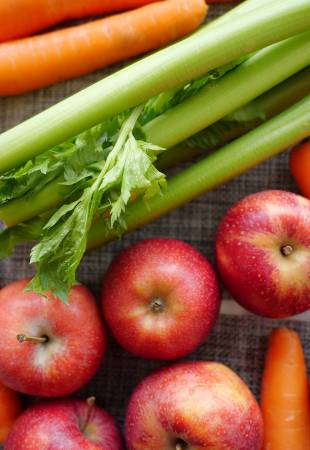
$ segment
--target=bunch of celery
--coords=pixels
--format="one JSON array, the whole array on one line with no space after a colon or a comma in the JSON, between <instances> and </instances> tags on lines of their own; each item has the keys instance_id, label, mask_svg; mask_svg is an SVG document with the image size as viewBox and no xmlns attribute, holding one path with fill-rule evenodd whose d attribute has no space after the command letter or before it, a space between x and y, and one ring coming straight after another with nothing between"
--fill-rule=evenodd
<instances>
[{"instance_id":1,"label":"bunch of celery","mask_svg":"<svg viewBox=\"0 0 310 450\"><path fill-rule=\"evenodd\" d=\"M7 228L0 233L0 256L8 256L16 244L28 240L40 240L31 253L31 262L37 265L37 273L28 287L42 293L50 289L64 301L75 278L76 270L86 249L97 246L147 222L248 169L297 142L310 134L310 24L310 4L308 0L249 0L184 40L133 64L58 104L0 136L0 218ZM161 170L205 151L222 147L167 182Z\"/></svg>"}]
</instances>

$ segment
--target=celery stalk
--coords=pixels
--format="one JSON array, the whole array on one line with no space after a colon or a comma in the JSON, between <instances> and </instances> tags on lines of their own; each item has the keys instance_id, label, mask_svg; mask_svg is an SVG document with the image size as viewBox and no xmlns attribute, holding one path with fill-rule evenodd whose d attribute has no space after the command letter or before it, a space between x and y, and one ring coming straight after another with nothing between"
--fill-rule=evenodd
<instances>
[{"instance_id":1,"label":"celery stalk","mask_svg":"<svg viewBox=\"0 0 310 450\"><path fill-rule=\"evenodd\" d=\"M196 133L220 119L230 112L240 107L310 64L310 32L306 32L262 50L246 61L241 65L220 79L216 83L205 87L195 95L148 123L144 128L147 140L164 148L171 148Z\"/></svg>"},{"instance_id":2,"label":"celery stalk","mask_svg":"<svg viewBox=\"0 0 310 450\"><path fill-rule=\"evenodd\" d=\"M230 115L217 122L199 133L184 141L160 155L156 163L156 167L160 170L165 170L191 160L195 157L216 149L239 137L269 119L273 117L294 104L310 93L310 65L307 68L286 80L235 112L238 116L244 118L239 121L232 121Z\"/></svg>"},{"instance_id":3,"label":"celery stalk","mask_svg":"<svg viewBox=\"0 0 310 450\"><path fill-rule=\"evenodd\" d=\"M227 22L228 21L237 17L242 17L246 19L245 16L247 13L252 12L257 9L267 7L271 5L276 5L274 4L282 5L286 1L291 1L289 0L247 0L238 5L227 12L227 13L220 16L208 24L209 28L217 26ZM197 33L201 32L198 29Z\"/></svg>"},{"instance_id":4,"label":"celery stalk","mask_svg":"<svg viewBox=\"0 0 310 450\"><path fill-rule=\"evenodd\" d=\"M288 146L293 145L310 135L310 94L303 99L278 115L243 136L206 157L201 161L184 170L169 180L167 188L161 196L157 196L151 199L146 204L142 199L132 204L127 208L125 220L128 232L146 224L166 213L233 178L285 150ZM0 235L1 247L3 251L2 257L7 254L6 247L12 248L19 243L39 239L42 227L46 222L39 217L30 222L5 230L4 234ZM95 222L89 233L88 244L88 249L95 248L119 237L115 230L106 231L105 219L102 218ZM26 235L23 228L27 230Z\"/></svg>"},{"instance_id":5,"label":"celery stalk","mask_svg":"<svg viewBox=\"0 0 310 450\"><path fill-rule=\"evenodd\" d=\"M197 33L186 39L151 55L106 78L26 121L14 128L3 133L0 137L0 172L16 167L39 153L58 144L113 115L142 103L152 96L197 78L210 70L249 53L309 29L310 25L310 0L288 0L280 4L276 3L247 13L246 21L242 15L213 28L206 26L203 32Z\"/></svg>"},{"instance_id":6,"label":"celery stalk","mask_svg":"<svg viewBox=\"0 0 310 450\"><path fill-rule=\"evenodd\" d=\"M0 215L3 219L3 222L8 228L22 222L29 220L38 215L48 210L63 204L66 198L72 189L70 186L63 185L64 179L62 175L52 182L48 184L39 192L33 196L25 196L15 200L11 201L7 204L0 207Z\"/></svg>"},{"instance_id":7,"label":"celery stalk","mask_svg":"<svg viewBox=\"0 0 310 450\"><path fill-rule=\"evenodd\" d=\"M189 201L235 177L286 149L289 145L293 145L310 135L310 94L304 99L260 126L185 170L169 180L167 189L162 196L156 196L146 203L142 199L128 207L126 218L127 231L133 230L154 220ZM114 230L108 232L104 231L103 223L100 219L91 229L88 239L88 248L92 249L108 242L118 237Z\"/></svg>"},{"instance_id":8,"label":"celery stalk","mask_svg":"<svg viewBox=\"0 0 310 450\"><path fill-rule=\"evenodd\" d=\"M271 46L258 52L243 64L217 81L203 89L199 93L145 125L144 129L147 141L165 148L170 148L208 126L216 122L232 111L247 103L304 67L310 64L310 31ZM27 200L23 198L12 201L6 205L0 207L0 220L10 227L30 219L43 212L55 206L62 204L64 200L64 192L68 192L68 187L58 185L58 181L54 181L35 196ZM235 130L237 134L242 134L243 127L241 131Z\"/></svg>"}]
</instances>

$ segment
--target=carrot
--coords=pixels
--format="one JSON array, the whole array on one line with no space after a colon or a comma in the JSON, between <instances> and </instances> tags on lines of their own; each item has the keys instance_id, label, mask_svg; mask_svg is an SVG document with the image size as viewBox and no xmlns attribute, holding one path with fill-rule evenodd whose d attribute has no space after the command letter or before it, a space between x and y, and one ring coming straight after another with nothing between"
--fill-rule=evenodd
<instances>
[{"instance_id":1,"label":"carrot","mask_svg":"<svg viewBox=\"0 0 310 450\"><path fill-rule=\"evenodd\" d=\"M6 387L0 383L0 444L3 444L9 433L16 419L21 412L21 406L19 398L17 393Z\"/></svg>"},{"instance_id":2,"label":"carrot","mask_svg":"<svg viewBox=\"0 0 310 450\"><path fill-rule=\"evenodd\" d=\"M27 36L62 22L68 20L97 15L110 14L114 12L132 9L155 1L157 0L64 0L4 0L0 2L0 42L2 42Z\"/></svg>"},{"instance_id":3,"label":"carrot","mask_svg":"<svg viewBox=\"0 0 310 450\"><path fill-rule=\"evenodd\" d=\"M98 20L81 25L15 41L0 44L0 95L15 95L88 73L111 64L121 61L160 47L183 36L197 28L205 18L207 7L204 0L169 0L156 3L128 12Z\"/></svg>"},{"instance_id":4,"label":"carrot","mask_svg":"<svg viewBox=\"0 0 310 450\"><path fill-rule=\"evenodd\" d=\"M290 155L290 159L289 161L290 165L290 169L293 176L302 193L305 197L310 198L310 140L308 140L293 149Z\"/></svg>"},{"instance_id":5,"label":"carrot","mask_svg":"<svg viewBox=\"0 0 310 450\"><path fill-rule=\"evenodd\" d=\"M261 403L265 426L264 445L263 450L310 450L310 418L309 391L304 356L302 346L298 334L286 328L281 328L273 331L270 337L266 358L262 384Z\"/></svg>"}]
</instances>

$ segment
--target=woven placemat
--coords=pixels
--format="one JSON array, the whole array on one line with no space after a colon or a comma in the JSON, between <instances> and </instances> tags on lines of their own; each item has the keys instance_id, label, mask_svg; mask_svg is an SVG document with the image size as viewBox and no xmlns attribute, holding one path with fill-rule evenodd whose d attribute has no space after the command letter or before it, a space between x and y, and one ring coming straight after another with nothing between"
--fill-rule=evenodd
<instances>
[{"instance_id":1,"label":"woven placemat","mask_svg":"<svg viewBox=\"0 0 310 450\"><path fill-rule=\"evenodd\" d=\"M266 189L285 189L294 191L296 188L289 173L286 152L226 184L147 226L125 237L120 241L114 242L85 256L78 273L79 280L90 288L98 298L102 276L111 260L119 251L131 243L143 238L159 236L168 236L187 241L213 261L213 245L215 231L220 219L231 205L248 194ZM256 395L259 393L260 381L267 336L273 327L281 325L289 325L301 334L307 357L310 358L310 324L306 321L273 321L249 315L245 316L222 314L207 341L195 352L190 355L188 359L216 360L225 363L241 375ZM126 403L135 385L148 373L163 363L147 361L133 357L121 350L111 337L109 350L97 375L78 395L95 395L99 404L115 416L119 423L123 423ZM29 94L14 98L0 99L0 131L7 129L60 100L89 85L115 69L113 68ZM2 286L15 279L31 275L33 272L28 263L29 246L21 246L13 257L0 263L0 282ZM210 17L220 14L226 7L212 6ZM222 297L229 299L228 294L224 292Z\"/></svg>"}]
</instances>

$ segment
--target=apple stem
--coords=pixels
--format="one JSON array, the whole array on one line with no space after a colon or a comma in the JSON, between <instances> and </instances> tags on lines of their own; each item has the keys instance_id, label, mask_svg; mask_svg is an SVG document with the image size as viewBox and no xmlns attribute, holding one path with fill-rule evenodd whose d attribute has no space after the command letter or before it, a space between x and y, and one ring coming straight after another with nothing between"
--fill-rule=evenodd
<instances>
[{"instance_id":1,"label":"apple stem","mask_svg":"<svg viewBox=\"0 0 310 450\"><path fill-rule=\"evenodd\" d=\"M292 246L288 244L289 245L286 245L282 247L281 248L281 253L285 256L289 256L293 253L293 249L294 250Z\"/></svg>"},{"instance_id":2,"label":"apple stem","mask_svg":"<svg viewBox=\"0 0 310 450\"><path fill-rule=\"evenodd\" d=\"M163 300L159 298L154 298L156 299L153 299L150 306L152 311L156 313L162 312L164 309L164 304Z\"/></svg>"},{"instance_id":3,"label":"apple stem","mask_svg":"<svg viewBox=\"0 0 310 450\"><path fill-rule=\"evenodd\" d=\"M176 450L184 450L182 444L181 443L177 443L176 446Z\"/></svg>"},{"instance_id":4,"label":"apple stem","mask_svg":"<svg viewBox=\"0 0 310 450\"><path fill-rule=\"evenodd\" d=\"M94 396L90 396L92 397L87 398L86 403L87 407L86 412L85 419L81 426L80 427L81 431L84 432L87 426L91 416L93 409L95 405L96 398Z\"/></svg>"},{"instance_id":5,"label":"apple stem","mask_svg":"<svg viewBox=\"0 0 310 450\"><path fill-rule=\"evenodd\" d=\"M23 334L18 334L17 336L17 340L21 343L26 342L45 343L48 341L48 337L46 336L39 337L33 336L27 336Z\"/></svg>"}]
</instances>

